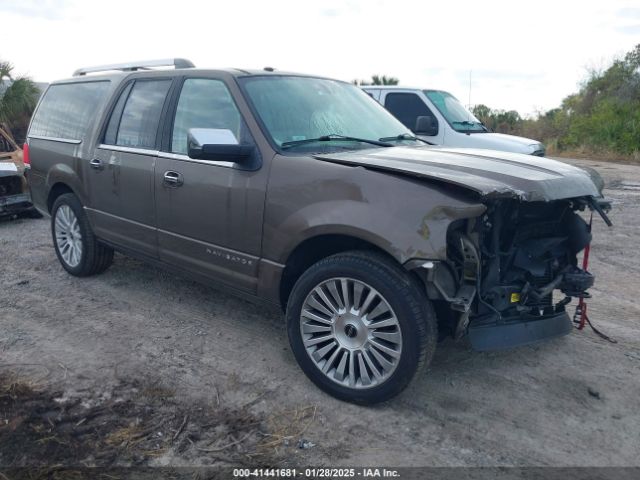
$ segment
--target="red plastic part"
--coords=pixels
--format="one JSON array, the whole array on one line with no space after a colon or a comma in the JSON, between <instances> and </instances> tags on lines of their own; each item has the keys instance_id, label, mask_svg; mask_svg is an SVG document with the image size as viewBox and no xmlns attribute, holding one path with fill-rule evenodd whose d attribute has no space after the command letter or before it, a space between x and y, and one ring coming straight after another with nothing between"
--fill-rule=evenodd
<instances>
[{"instance_id":1,"label":"red plastic part","mask_svg":"<svg viewBox=\"0 0 640 480\"><path fill-rule=\"evenodd\" d=\"M23 163L26 165L30 165L29 148L28 142L23 145Z\"/></svg>"}]
</instances>

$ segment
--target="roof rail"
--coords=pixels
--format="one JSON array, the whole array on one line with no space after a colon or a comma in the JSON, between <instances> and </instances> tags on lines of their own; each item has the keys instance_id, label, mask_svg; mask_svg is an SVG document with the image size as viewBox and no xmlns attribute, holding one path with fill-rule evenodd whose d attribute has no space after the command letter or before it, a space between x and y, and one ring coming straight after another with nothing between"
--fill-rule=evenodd
<instances>
[{"instance_id":1,"label":"roof rail","mask_svg":"<svg viewBox=\"0 0 640 480\"><path fill-rule=\"evenodd\" d=\"M176 68L194 68L195 66L191 61L181 58L172 58L170 59L155 60L116 64L115 64L81 68L74 71L73 76L82 76L91 73L110 71L131 71L144 70L156 67L172 66Z\"/></svg>"}]
</instances>

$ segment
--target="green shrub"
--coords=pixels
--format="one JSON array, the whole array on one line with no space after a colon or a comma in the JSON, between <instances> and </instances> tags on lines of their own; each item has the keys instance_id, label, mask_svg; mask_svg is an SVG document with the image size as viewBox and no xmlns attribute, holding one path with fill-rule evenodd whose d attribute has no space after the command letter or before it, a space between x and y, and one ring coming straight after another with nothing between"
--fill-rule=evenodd
<instances>
[{"instance_id":1,"label":"green shrub","mask_svg":"<svg viewBox=\"0 0 640 480\"><path fill-rule=\"evenodd\" d=\"M603 71L591 71L578 92L566 97L559 108L539 113L534 119L521 119L517 113L491 109L483 105L479 105L474 108L474 114L491 129L503 133L513 133L543 141L550 151L577 150L617 154L638 157L640 150L640 44L622 58L614 61L610 67Z\"/></svg>"}]
</instances>

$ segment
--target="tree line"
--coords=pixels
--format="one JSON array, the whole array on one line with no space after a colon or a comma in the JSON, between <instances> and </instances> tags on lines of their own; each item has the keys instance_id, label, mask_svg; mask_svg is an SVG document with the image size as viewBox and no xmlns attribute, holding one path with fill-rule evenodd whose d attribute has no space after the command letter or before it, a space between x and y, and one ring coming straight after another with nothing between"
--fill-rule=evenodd
<instances>
[{"instance_id":1,"label":"tree line","mask_svg":"<svg viewBox=\"0 0 640 480\"><path fill-rule=\"evenodd\" d=\"M572 152L581 151L588 154L622 156L640 161L640 43L636 47L621 58L615 59L607 69L590 71L577 92L565 97L559 107L540 113L533 118L524 119L515 111L494 110L484 105L477 105L471 110L487 126L497 132L516 134L544 141L551 153Z\"/></svg>"}]
</instances>

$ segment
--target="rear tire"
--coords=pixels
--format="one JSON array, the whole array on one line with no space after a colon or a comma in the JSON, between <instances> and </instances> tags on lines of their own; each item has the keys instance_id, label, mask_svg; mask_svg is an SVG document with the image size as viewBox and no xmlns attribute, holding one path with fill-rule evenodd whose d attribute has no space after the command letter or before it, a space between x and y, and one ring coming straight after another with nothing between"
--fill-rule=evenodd
<instances>
[{"instance_id":1,"label":"rear tire","mask_svg":"<svg viewBox=\"0 0 640 480\"><path fill-rule=\"evenodd\" d=\"M297 281L290 296L286 313L288 333L292 350L302 370L321 389L339 399L359 404L374 404L390 399L404 390L416 374L429 363L434 353L437 340L437 321L431 304L418 281L391 260L375 252L353 251L327 257L310 267Z\"/></svg>"},{"instance_id":2,"label":"rear tire","mask_svg":"<svg viewBox=\"0 0 640 480\"><path fill-rule=\"evenodd\" d=\"M114 253L113 249L100 243L94 235L85 212L78 198L72 192L59 196L54 202L51 213L51 228L53 241L56 254L64 269L72 275L82 277L102 273L112 264Z\"/></svg>"}]
</instances>

